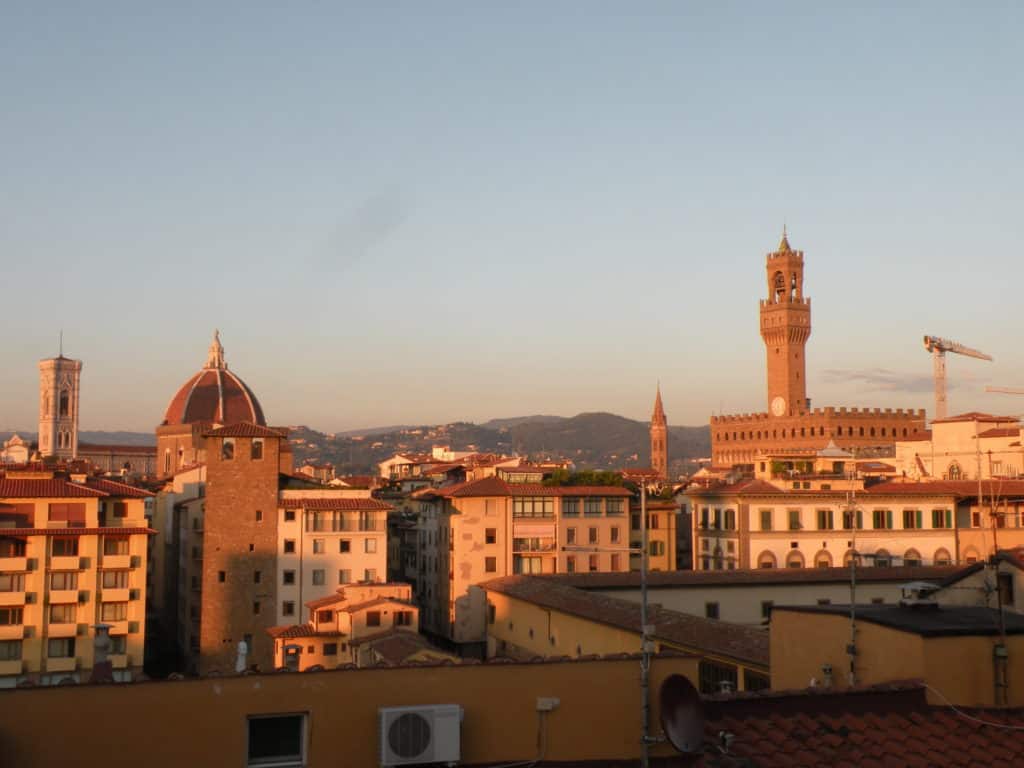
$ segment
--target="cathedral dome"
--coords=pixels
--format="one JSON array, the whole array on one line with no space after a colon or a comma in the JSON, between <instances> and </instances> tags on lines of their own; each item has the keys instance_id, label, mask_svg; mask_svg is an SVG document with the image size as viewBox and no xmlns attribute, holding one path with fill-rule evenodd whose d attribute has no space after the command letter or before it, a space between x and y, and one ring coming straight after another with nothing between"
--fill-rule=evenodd
<instances>
[{"instance_id":1,"label":"cathedral dome","mask_svg":"<svg viewBox=\"0 0 1024 768\"><path fill-rule=\"evenodd\" d=\"M224 351L219 339L219 333L215 332L213 341L209 349L208 359L204 368L187 380L173 397L166 411L163 425L175 425L208 422L222 424L244 422L267 426L262 409L255 395L239 377L229 370L224 359Z\"/></svg>"}]
</instances>

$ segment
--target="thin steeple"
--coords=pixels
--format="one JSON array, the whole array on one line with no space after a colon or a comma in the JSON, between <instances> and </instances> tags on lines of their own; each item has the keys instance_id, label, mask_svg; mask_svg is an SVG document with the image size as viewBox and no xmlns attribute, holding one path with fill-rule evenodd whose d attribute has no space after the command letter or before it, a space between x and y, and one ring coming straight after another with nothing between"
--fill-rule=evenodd
<instances>
[{"instance_id":1,"label":"thin steeple","mask_svg":"<svg viewBox=\"0 0 1024 768\"><path fill-rule=\"evenodd\" d=\"M780 243L777 252L782 253L786 253L792 251L788 240L787 233L787 229L785 223L784 223L782 235Z\"/></svg>"},{"instance_id":2,"label":"thin steeple","mask_svg":"<svg viewBox=\"0 0 1024 768\"><path fill-rule=\"evenodd\" d=\"M209 369L224 369L227 367L224 359L224 350L219 338L219 330L215 330L212 342L208 350L208 358L205 367Z\"/></svg>"},{"instance_id":3,"label":"thin steeple","mask_svg":"<svg viewBox=\"0 0 1024 768\"><path fill-rule=\"evenodd\" d=\"M652 418L653 423L663 424L666 422L666 418L663 406L660 390L660 380L657 385L656 396Z\"/></svg>"}]
</instances>

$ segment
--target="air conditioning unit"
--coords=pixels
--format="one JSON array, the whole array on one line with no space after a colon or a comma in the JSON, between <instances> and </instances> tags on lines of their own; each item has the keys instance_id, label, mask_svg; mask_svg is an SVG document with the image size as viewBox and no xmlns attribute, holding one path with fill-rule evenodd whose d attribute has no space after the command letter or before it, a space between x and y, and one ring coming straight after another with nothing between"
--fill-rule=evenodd
<instances>
[{"instance_id":1,"label":"air conditioning unit","mask_svg":"<svg viewBox=\"0 0 1024 768\"><path fill-rule=\"evenodd\" d=\"M460 737L462 709L458 704L379 708L380 738L380 766L396 766L437 763L457 763L461 760Z\"/></svg>"},{"instance_id":2,"label":"air conditioning unit","mask_svg":"<svg viewBox=\"0 0 1024 768\"><path fill-rule=\"evenodd\" d=\"M78 602L83 605L89 601L89 592L86 590L80 590L78 593Z\"/></svg>"},{"instance_id":3,"label":"air conditioning unit","mask_svg":"<svg viewBox=\"0 0 1024 768\"><path fill-rule=\"evenodd\" d=\"M127 630L129 634L134 634L140 632L139 622L135 621L129 621L128 624Z\"/></svg>"},{"instance_id":4,"label":"air conditioning unit","mask_svg":"<svg viewBox=\"0 0 1024 768\"><path fill-rule=\"evenodd\" d=\"M38 566L38 558L28 558L26 562L26 570L31 572L37 570Z\"/></svg>"},{"instance_id":5,"label":"air conditioning unit","mask_svg":"<svg viewBox=\"0 0 1024 768\"><path fill-rule=\"evenodd\" d=\"M25 604L34 604L36 601L36 592L26 592L24 596L24 600Z\"/></svg>"},{"instance_id":6,"label":"air conditioning unit","mask_svg":"<svg viewBox=\"0 0 1024 768\"><path fill-rule=\"evenodd\" d=\"M129 600L138 600L140 597L140 590L136 589L130 589L129 592Z\"/></svg>"},{"instance_id":7,"label":"air conditioning unit","mask_svg":"<svg viewBox=\"0 0 1024 768\"><path fill-rule=\"evenodd\" d=\"M90 558L86 557L80 557L79 564L79 569L84 570L88 570L90 567Z\"/></svg>"},{"instance_id":8,"label":"air conditioning unit","mask_svg":"<svg viewBox=\"0 0 1024 768\"><path fill-rule=\"evenodd\" d=\"M35 637L35 627L31 625L24 625L23 638L30 639Z\"/></svg>"},{"instance_id":9,"label":"air conditioning unit","mask_svg":"<svg viewBox=\"0 0 1024 768\"><path fill-rule=\"evenodd\" d=\"M141 556L135 555L130 557L130 567L134 568L141 567Z\"/></svg>"},{"instance_id":10,"label":"air conditioning unit","mask_svg":"<svg viewBox=\"0 0 1024 768\"><path fill-rule=\"evenodd\" d=\"M76 634L79 636L88 636L88 625L84 623L79 623L76 628Z\"/></svg>"}]
</instances>

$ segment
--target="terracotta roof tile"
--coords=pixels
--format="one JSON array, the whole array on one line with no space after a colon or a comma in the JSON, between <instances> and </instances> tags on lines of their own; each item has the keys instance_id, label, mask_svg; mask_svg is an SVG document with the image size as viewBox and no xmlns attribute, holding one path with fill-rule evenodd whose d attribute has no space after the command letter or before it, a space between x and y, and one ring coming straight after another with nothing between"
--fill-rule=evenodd
<instances>
[{"instance_id":1,"label":"terracotta roof tile","mask_svg":"<svg viewBox=\"0 0 1024 768\"><path fill-rule=\"evenodd\" d=\"M374 498L286 498L281 500L282 508L289 509L332 510L353 511L373 511L380 510L389 511L395 508L391 505Z\"/></svg>"},{"instance_id":2,"label":"terracotta roof tile","mask_svg":"<svg viewBox=\"0 0 1024 768\"><path fill-rule=\"evenodd\" d=\"M107 492L62 479L12 479L0 478L0 498L95 498L108 496Z\"/></svg>"},{"instance_id":3,"label":"terracotta roof tile","mask_svg":"<svg viewBox=\"0 0 1024 768\"><path fill-rule=\"evenodd\" d=\"M238 422L204 432L205 437L256 437L287 438L288 428L271 428L258 424L247 422Z\"/></svg>"},{"instance_id":4,"label":"terracotta roof tile","mask_svg":"<svg viewBox=\"0 0 1024 768\"><path fill-rule=\"evenodd\" d=\"M136 498L136 499L153 497L155 494L135 486L102 478L88 478L87 485L96 489L104 492L112 497L127 498Z\"/></svg>"},{"instance_id":5,"label":"terracotta roof tile","mask_svg":"<svg viewBox=\"0 0 1024 768\"><path fill-rule=\"evenodd\" d=\"M306 623L299 625L287 625L270 627L266 631L270 636L276 639L285 639L307 637L335 637L344 636L344 633L336 631L325 631L317 632L311 623Z\"/></svg>"},{"instance_id":6,"label":"terracotta roof tile","mask_svg":"<svg viewBox=\"0 0 1024 768\"><path fill-rule=\"evenodd\" d=\"M140 527L122 528L116 527L84 528L72 527L68 528L0 528L0 536L6 537L13 536L17 537L42 535L55 536L99 535L97 534L114 535L155 534L159 531L146 527Z\"/></svg>"}]
</instances>

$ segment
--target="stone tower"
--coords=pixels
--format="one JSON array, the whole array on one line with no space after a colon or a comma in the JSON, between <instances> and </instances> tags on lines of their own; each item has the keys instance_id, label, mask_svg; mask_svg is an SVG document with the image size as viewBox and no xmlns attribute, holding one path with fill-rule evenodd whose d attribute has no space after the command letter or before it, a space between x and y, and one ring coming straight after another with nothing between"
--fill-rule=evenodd
<instances>
[{"instance_id":1,"label":"stone tower","mask_svg":"<svg viewBox=\"0 0 1024 768\"><path fill-rule=\"evenodd\" d=\"M55 358L39 361L40 381L40 406L38 436L39 451L42 457L57 457L61 459L73 459L77 457L78 441L80 376L83 362L67 358L60 354Z\"/></svg>"},{"instance_id":2,"label":"stone tower","mask_svg":"<svg viewBox=\"0 0 1024 768\"><path fill-rule=\"evenodd\" d=\"M655 403L650 425L651 466L657 472L660 479L668 479L667 436L667 421L662 402L659 385L657 390Z\"/></svg>"},{"instance_id":3,"label":"stone tower","mask_svg":"<svg viewBox=\"0 0 1024 768\"><path fill-rule=\"evenodd\" d=\"M760 302L760 332L766 346L767 362L767 393L769 414L776 417L791 416L811 410L806 393L805 368L805 346L811 332L810 315L810 299L803 296L803 252L791 250L785 230L777 251L767 254L766 267L768 298Z\"/></svg>"}]
</instances>

